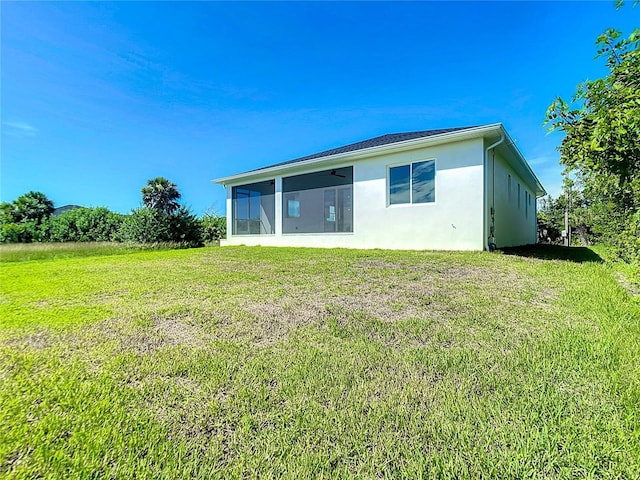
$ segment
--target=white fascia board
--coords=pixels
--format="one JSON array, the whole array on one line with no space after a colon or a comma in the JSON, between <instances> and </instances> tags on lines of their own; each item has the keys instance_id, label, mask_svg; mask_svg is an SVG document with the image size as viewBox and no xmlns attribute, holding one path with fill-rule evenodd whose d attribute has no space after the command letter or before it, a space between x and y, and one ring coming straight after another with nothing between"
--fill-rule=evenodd
<instances>
[{"instance_id":1,"label":"white fascia board","mask_svg":"<svg viewBox=\"0 0 640 480\"><path fill-rule=\"evenodd\" d=\"M292 171L323 164L329 165L389 153L415 149L421 147L480 137L493 131L504 130L501 123L488 125L414 139L336 154L278 166L270 167L220 178L211 181L218 184L229 185L243 181L282 174L288 171Z\"/></svg>"}]
</instances>

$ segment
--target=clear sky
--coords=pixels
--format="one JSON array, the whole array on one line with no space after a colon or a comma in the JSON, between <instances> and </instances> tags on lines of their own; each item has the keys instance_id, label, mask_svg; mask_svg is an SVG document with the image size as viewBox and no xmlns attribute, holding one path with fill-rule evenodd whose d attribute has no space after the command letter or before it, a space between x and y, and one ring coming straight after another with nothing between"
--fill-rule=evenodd
<instances>
[{"instance_id":1,"label":"clear sky","mask_svg":"<svg viewBox=\"0 0 640 480\"><path fill-rule=\"evenodd\" d=\"M224 213L224 190L210 180L388 133L502 122L548 191L557 196L561 182L556 147L562 137L548 133L543 125L545 110L556 96L570 97L580 81L605 75L604 61L595 59L595 38L610 26L629 34L640 22L640 7L615 9L613 0L604 2L403 2L235 3L211 2L1 2L1 199L7 202L30 190L41 190L58 205L104 206L125 213L141 204L140 189L148 179L163 175L177 184L185 202L197 215L209 210Z\"/></svg>"}]
</instances>

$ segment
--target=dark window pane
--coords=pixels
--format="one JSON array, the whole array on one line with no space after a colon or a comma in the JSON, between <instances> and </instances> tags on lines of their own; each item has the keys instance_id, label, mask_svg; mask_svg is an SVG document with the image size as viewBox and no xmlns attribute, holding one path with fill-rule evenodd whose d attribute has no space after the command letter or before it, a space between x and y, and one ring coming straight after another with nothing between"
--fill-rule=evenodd
<instances>
[{"instance_id":1,"label":"dark window pane","mask_svg":"<svg viewBox=\"0 0 640 480\"><path fill-rule=\"evenodd\" d=\"M410 165L402 165L404 166L392 167L389 170L389 200L390 204L395 204L410 203Z\"/></svg>"},{"instance_id":2,"label":"dark window pane","mask_svg":"<svg viewBox=\"0 0 640 480\"><path fill-rule=\"evenodd\" d=\"M266 181L234 187L232 189L232 198L233 234L273 234L275 230L275 181Z\"/></svg>"},{"instance_id":3,"label":"dark window pane","mask_svg":"<svg viewBox=\"0 0 640 480\"><path fill-rule=\"evenodd\" d=\"M353 182L353 167L344 167L342 168L334 169L283 178L283 189L285 201L283 205L283 220L282 229L283 233L317 233L351 231L352 217L351 195ZM341 190L350 192L347 196L338 197ZM297 205L290 203L289 200L295 200Z\"/></svg>"},{"instance_id":4,"label":"dark window pane","mask_svg":"<svg viewBox=\"0 0 640 480\"><path fill-rule=\"evenodd\" d=\"M343 185L345 186L353 184L353 167L344 167L340 168L298 175L283 178L283 192L289 192L339 186Z\"/></svg>"},{"instance_id":5,"label":"dark window pane","mask_svg":"<svg viewBox=\"0 0 640 480\"><path fill-rule=\"evenodd\" d=\"M413 203L427 203L435 201L435 161L431 160L430 161L418 162L412 164L412 191L413 195L412 199Z\"/></svg>"}]
</instances>

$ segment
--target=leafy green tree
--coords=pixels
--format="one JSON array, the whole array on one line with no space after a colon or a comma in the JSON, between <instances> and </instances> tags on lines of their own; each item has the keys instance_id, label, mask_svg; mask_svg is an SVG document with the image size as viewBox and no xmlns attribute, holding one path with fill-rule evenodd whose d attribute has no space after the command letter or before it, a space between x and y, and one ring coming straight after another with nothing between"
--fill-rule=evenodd
<instances>
[{"instance_id":1,"label":"leafy green tree","mask_svg":"<svg viewBox=\"0 0 640 480\"><path fill-rule=\"evenodd\" d=\"M200 222L190 211L187 207L180 205L179 200L181 196L175 184L162 176L148 181L146 186L142 187L142 196L144 207L133 211L124 223L122 230L122 236L126 240L142 243L162 243L166 242L178 244L182 246L199 246L203 245L202 230Z\"/></svg>"},{"instance_id":2,"label":"leafy green tree","mask_svg":"<svg viewBox=\"0 0 640 480\"><path fill-rule=\"evenodd\" d=\"M8 202L0 202L0 223L5 224L14 223L15 219L14 218L14 211L13 204Z\"/></svg>"},{"instance_id":3,"label":"leafy green tree","mask_svg":"<svg viewBox=\"0 0 640 480\"><path fill-rule=\"evenodd\" d=\"M158 243L170 241L170 223L168 214L160 210L147 207L141 207L132 211L123 222L121 229L121 236L123 240L138 243Z\"/></svg>"},{"instance_id":4,"label":"leafy green tree","mask_svg":"<svg viewBox=\"0 0 640 480\"><path fill-rule=\"evenodd\" d=\"M182 244L182 245L194 247L203 245L203 234L200 222L196 216L192 214L190 210L184 206L180 206L177 211L169 216L169 231L170 241Z\"/></svg>"},{"instance_id":5,"label":"leafy green tree","mask_svg":"<svg viewBox=\"0 0 640 480\"><path fill-rule=\"evenodd\" d=\"M132 242L149 244L158 243L171 243L189 247L203 246L202 231L199 220L190 212L188 208L181 206L172 215L159 210L147 207L142 207L134 210L124 221L121 228L121 236L123 240Z\"/></svg>"},{"instance_id":6,"label":"leafy green tree","mask_svg":"<svg viewBox=\"0 0 640 480\"><path fill-rule=\"evenodd\" d=\"M609 73L605 78L582 83L569 104L559 97L552 103L547 112L547 121L551 129L564 132L565 136L559 149L566 174L573 173L583 187L581 191L586 208L585 217L595 233L618 247L623 258L632 258L638 253L626 250L636 248L637 242L623 240L634 237L635 219L640 216L640 134L640 30L636 30L627 38L622 38L619 31L609 29L597 39L598 51L597 57L605 57Z\"/></svg>"},{"instance_id":7,"label":"leafy green tree","mask_svg":"<svg viewBox=\"0 0 640 480\"><path fill-rule=\"evenodd\" d=\"M554 199L551 195L541 198L537 216L538 226L539 240L544 243L560 244L561 240L561 232L564 227L564 206L560 199Z\"/></svg>"},{"instance_id":8,"label":"leafy green tree","mask_svg":"<svg viewBox=\"0 0 640 480\"><path fill-rule=\"evenodd\" d=\"M54 210L52 201L47 198L42 192L30 191L25 194L20 196L12 202L2 202L0 205L0 242L7 243L41 241L46 241L48 238L48 220Z\"/></svg>"},{"instance_id":9,"label":"leafy green tree","mask_svg":"<svg viewBox=\"0 0 640 480\"><path fill-rule=\"evenodd\" d=\"M53 203L44 193L36 191L30 191L25 194L20 196L11 203L3 202L0 206L0 210L4 223L17 223L34 221L39 224L50 216L54 210Z\"/></svg>"},{"instance_id":10,"label":"leafy green tree","mask_svg":"<svg viewBox=\"0 0 640 480\"><path fill-rule=\"evenodd\" d=\"M143 203L146 207L158 210L168 214L174 213L180 206L178 201L181 197L176 185L164 177L159 177L148 180L147 185L141 189Z\"/></svg>"},{"instance_id":11,"label":"leafy green tree","mask_svg":"<svg viewBox=\"0 0 640 480\"><path fill-rule=\"evenodd\" d=\"M0 225L0 243L27 243L48 241L49 235L49 222L45 220L41 223L37 223L36 221L27 221L16 223L4 223Z\"/></svg>"}]
</instances>

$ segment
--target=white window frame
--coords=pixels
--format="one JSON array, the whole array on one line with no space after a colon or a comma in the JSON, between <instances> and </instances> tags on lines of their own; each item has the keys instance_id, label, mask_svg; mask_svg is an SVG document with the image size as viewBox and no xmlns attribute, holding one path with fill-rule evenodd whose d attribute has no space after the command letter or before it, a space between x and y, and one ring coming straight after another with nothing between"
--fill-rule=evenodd
<instances>
[{"instance_id":1,"label":"white window frame","mask_svg":"<svg viewBox=\"0 0 640 480\"><path fill-rule=\"evenodd\" d=\"M400 207L422 205L432 205L436 204L437 200L437 159L435 158L429 158L387 165L386 172L386 203L387 207ZM418 163L426 162L429 161L434 161L434 193L435 199L431 202L427 202L413 203L413 188L412 177L413 169L412 165ZM409 181L410 179L409 190L410 195L408 203L390 203L391 197L390 186L390 172L391 168L406 166L410 165Z\"/></svg>"}]
</instances>

